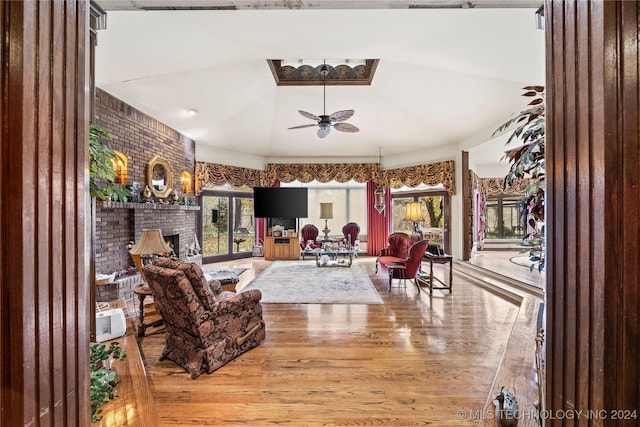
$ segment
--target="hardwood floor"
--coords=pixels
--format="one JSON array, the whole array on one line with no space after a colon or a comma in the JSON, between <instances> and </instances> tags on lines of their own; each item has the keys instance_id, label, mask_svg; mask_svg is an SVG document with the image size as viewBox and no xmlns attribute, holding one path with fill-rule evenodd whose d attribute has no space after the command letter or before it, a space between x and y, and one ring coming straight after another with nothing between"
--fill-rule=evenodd
<instances>
[{"instance_id":1,"label":"hardwood floor","mask_svg":"<svg viewBox=\"0 0 640 427\"><path fill-rule=\"evenodd\" d=\"M363 263L383 300L384 305L345 305L263 304L267 333L265 342L211 374L204 374L195 380L189 380L186 372L171 361L158 361L164 345L164 334L161 330L140 339L140 349L143 356L160 426L243 425L257 426L272 425L314 426L321 425L462 425L477 424L479 420L467 419L472 411L482 412L518 312L518 306L454 275L454 294L436 289L432 298L424 291L419 296L413 283L387 291L387 276L381 272L374 275L374 257L359 257L356 262ZM223 264L249 269L240 276L239 290L270 264L262 259L252 258ZM439 266L435 273L444 277L444 269Z\"/></svg>"}]
</instances>

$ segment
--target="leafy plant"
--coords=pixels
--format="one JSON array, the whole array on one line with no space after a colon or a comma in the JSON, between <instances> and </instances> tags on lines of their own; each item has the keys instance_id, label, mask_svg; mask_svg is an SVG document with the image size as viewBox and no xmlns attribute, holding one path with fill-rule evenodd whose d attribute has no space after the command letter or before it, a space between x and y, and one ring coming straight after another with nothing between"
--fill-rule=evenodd
<instances>
[{"instance_id":1,"label":"leafy plant","mask_svg":"<svg viewBox=\"0 0 640 427\"><path fill-rule=\"evenodd\" d=\"M517 180L527 177L534 181L526 188L524 198L530 215L528 223L532 230L537 230L530 235L527 243L531 248L529 252L529 259L537 264L537 268L540 272L544 269L545 261L544 250L545 244L544 225L538 231L538 223L544 223L544 200L546 184L545 179L545 95L543 86L525 86L523 96L533 98L528 104L528 108L519 113L499 127L493 134L502 133L513 125L518 124L507 140L506 145L510 144L513 140L520 140L522 145L507 151L503 158L510 162L510 169L504 180L504 188L508 190Z\"/></svg>"},{"instance_id":2,"label":"leafy plant","mask_svg":"<svg viewBox=\"0 0 640 427\"><path fill-rule=\"evenodd\" d=\"M90 342L90 389L91 411L91 422L99 422L102 418L102 408L105 403L117 397L116 390L116 372L110 369L110 361L115 360L124 361L127 355L117 341L110 343L109 347L102 343Z\"/></svg>"},{"instance_id":3,"label":"leafy plant","mask_svg":"<svg viewBox=\"0 0 640 427\"><path fill-rule=\"evenodd\" d=\"M110 140L111 138L107 131L97 125L91 124L89 132L89 151L90 165L89 169L90 181L90 195L99 199L104 200L108 198L115 201L121 201L126 202L128 197L131 195L130 191L121 185L115 183L116 173L114 161L118 158L115 152L109 148L102 140Z\"/></svg>"}]
</instances>

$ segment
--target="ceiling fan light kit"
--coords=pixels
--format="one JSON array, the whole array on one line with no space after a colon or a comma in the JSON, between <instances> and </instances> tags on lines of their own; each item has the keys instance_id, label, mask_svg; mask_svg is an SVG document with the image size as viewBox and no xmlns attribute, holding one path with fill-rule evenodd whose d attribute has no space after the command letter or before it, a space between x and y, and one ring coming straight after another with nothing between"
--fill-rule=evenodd
<instances>
[{"instance_id":1,"label":"ceiling fan light kit","mask_svg":"<svg viewBox=\"0 0 640 427\"><path fill-rule=\"evenodd\" d=\"M345 121L354 115L354 110L343 110L335 112L330 115L326 115L326 77L329 73L330 69L328 65L324 64L320 67L320 72L323 76L323 114L318 116L315 115L302 110L298 110L301 115L317 122L316 124L301 125L288 128L289 129L297 129L316 126L319 127L317 134L319 138L324 138L329 134L331 127L342 132L358 132L359 128Z\"/></svg>"}]
</instances>

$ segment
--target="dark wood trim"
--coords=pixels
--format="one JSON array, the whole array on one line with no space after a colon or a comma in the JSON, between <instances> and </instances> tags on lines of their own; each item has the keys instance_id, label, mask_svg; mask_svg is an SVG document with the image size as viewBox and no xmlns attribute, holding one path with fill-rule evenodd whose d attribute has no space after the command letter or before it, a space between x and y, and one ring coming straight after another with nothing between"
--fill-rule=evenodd
<instances>
[{"instance_id":1,"label":"dark wood trim","mask_svg":"<svg viewBox=\"0 0 640 427\"><path fill-rule=\"evenodd\" d=\"M88 106L85 101L87 86L86 36L88 29L88 14L86 1L56 1L1 2L0 8L3 43L1 84L3 93L0 120L1 163L0 178L8 196L0 204L0 222L2 226L0 290L3 308L0 340L2 352L0 425L88 425L90 416L88 357L89 328L88 219L88 195L85 179L87 144Z\"/></svg>"},{"instance_id":2,"label":"dark wood trim","mask_svg":"<svg viewBox=\"0 0 640 427\"><path fill-rule=\"evenodd\" d=\"M467 261L470 259L473 239L472 235L473 223L472 225L473 218L472 214L473 198L471 179L471 171L469 167L469 153L466 151L462 151L461 169L462 191L462 231L461 235L462 239L462 260Z\"/></svg>"},{"instance_id":3,"label":"dark wood trim","mask_svg":"<svg viewBox=\"0 0 640 427\"><path fill-rule=\"evenodd\" d=\"M640 209L640 177L638 173L640 150L638 51L640 14L637 2L615 1L577 1L557 2L545 0L547 66L547 196L548 240L547 288L546 407L552 411L572 409L597 410L637 410L640 406L640 353L638 340L640 325L638 312L640 281L639 263ZM603 425L619 425L623 423L610 418L598 421ZM635 425L637 420L627 420L628 425Z\"/></svg>"}]
</instances>

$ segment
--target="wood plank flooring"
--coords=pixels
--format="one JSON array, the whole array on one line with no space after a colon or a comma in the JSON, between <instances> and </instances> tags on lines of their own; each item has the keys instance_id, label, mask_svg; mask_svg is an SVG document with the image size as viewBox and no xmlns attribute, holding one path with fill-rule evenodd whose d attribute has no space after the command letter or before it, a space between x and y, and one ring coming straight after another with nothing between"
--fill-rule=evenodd
<instances>
[{"instance_id":1,"label":"wood plank flooring","mask_svg":"<svg viewBox=\"0 0 640 427\"><path fill-rule=\"evenodd\" d=\"M432 298L424 290L419 296L412 282L387 290L387 276L382 272L374 274L374 257L359 257L356 262L364 263L385 305L345 305L263 304L267 333L265 342L211 374L204 374L195 380L189 380L185 371L170 361L158 361L164 345L164 333L160 330L139 341L160 426L279 425L304 426L339 425L464 425L477 424L493 382L518 311L517 306L454 275L454 294L436 289ZM268 266L269 262L255 258L224 263L223 265L250 268L241 276L240 289ZM474 421L468 418L472 411L477 411ZM435 274L444 275L444 269L439 268Z\"/></svg>"}]
</instances>

